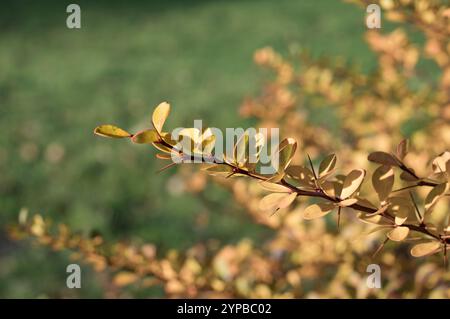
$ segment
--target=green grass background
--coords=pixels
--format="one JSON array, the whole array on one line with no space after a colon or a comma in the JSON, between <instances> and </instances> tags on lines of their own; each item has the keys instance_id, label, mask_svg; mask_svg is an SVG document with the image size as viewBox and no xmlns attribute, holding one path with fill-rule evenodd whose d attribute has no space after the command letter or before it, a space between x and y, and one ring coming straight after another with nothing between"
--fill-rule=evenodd
<instances>
[{"instance_id":1,"label":"green grass background","mask_svg":"<svg viewBox=\"0 0 450 319\"><path fill-rule=\"evenodd\" d=\"M165 99L172 104L172 114L167 124L174 127L193 125L193 119L202 119L209 124L220 128L252 125L237 116L237 108L244 97L256 93L267 78L252 62L253 51L269 45L285 54L291 44L310 48L315 55L344 56L368 69L375 64L374 56L367 48L362 38L364 31L364 10L351 5L331 0L261 0L255 1L76 1L82 8L82 27L79 31L66 28L66 6L75 1L2 1L0 15L0 250L0 297L102 297L100 285L89 268L83 267L82 289L74 291L65 288L65 268L69 261L67 253L58 253L26 243L15 243L8 241L3 228L17 219L18 211L23 207L88 234L91 230L98 230L109 240L121 240L154 242L160 249L181 248L211 237L224 242L234 242L243 237L263 239L268 232L251 223L237 206L228 202L229 194L216 186L204 194L208 203L191 195L174 196L167 193L167 181L174 172L154 173L162 165L154 159L155 152L146 147L94 137L91 130L100 123L113 123L133 131L150 125L150 115L153 107ZM47 154L50 144L64 149L64 158L58 163L49 162ZM205 228L195 228L195 220L199 213L207 211L210 215L210 225ZM153 291L149 295L158 296L161 292Z\"/></svg>"}]
</instances>

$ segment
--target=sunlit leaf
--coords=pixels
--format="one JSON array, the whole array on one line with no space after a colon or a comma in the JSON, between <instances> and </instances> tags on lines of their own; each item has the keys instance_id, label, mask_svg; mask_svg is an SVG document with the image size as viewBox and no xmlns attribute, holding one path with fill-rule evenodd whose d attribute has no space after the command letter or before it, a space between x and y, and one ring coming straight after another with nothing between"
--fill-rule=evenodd
<instances>
[{"instance_id":1,"label":"sunlit leaf","mask_svg":"<svg viewBox=\"0 0 450 319\"><path fill-rule=\"evenodd\" d=\"M393 241L402 241L408 236L409 232L409 228L404 226L398 226L400 227L396 227L391 231L387 234L388 238L392 240Z\"/></svg>"},{"instance_id":2,"label":"sunlit leaf","mask_svg":"<svg viewBox=\"0 0 450 319\"><path fill-rule=\"evenodd\" d=\"M282 173L290 163L295 153L297 146L297 142L292 138L287 138L282 140L279 145L277 149L272 156L272 166L276 169L278 173Z\"/></svg>"},{"instance_id":3,"label":"sunlit leaf","mask_svg":"<svg viewBox=\"0 0 450 319\"><path fill-rule=\"evenodd\" d=\"M262 181L264 182L260 182L261 187L262 187L267 190L273 192L279 192L283 193L290 192L292 191L287 187L277 184L268 182L266 181Z\"/></svg>"},{"instance_id":4,"label":"sunlit leaf","mask_svg":"<svg viewBox=\"0 0 450 319\"><path fill-rule=\"evenodd\" d=\"M288 207L295 199L297 195L296 193L272 193L262 198L259 204L259 208L264 211L275 211Z\"/></svg>"},{"instance_id":5,"label":"sunlit leaf","mask_svg":"<svg viewBox=\"0 0 450 319\"><path fill-rule=\"evenodd\" d=\"M209 166L204 169L203 170L207 172L209 174L215 176L229 176L232 172L233 174L233 168L227 165L223 164L218 164L220 165L215 165Z\"/></svg>"},{"instance_id":6,"label":"sunlit leaf","mask_svg":"<svg viewBox=\"0 0 450 319\"><path fill-rule=\"evenodd\" d=\"M447 163L450 162L450 152L448 151L446 151L439 156L435 158L432 162L432 166L434 173L441 173L446 171Z\"/></svg>"},{"instance_id":7,"label":"sunlit leaf","mask_svg":"<svg viewBox=\"0 0 450 319\"><path fill-rule=\"evenodd\" d=\"M128 138L132 136L131 134L124 130L116 126L112 125L102 125L95 128L94 133L97 135L105 137L118 138Z\"/></svg>"},{"instance_id":8,"label":"sunlit leaf","mask_svg":"<svg viewBox=\"0 0 450 319\"><path fill-rule=\"evenodd\" d=\"M249 132L247 131L241 135L236 143L234 148L233 153L234 162L238 164L240 167L244 166L248 159L249 155Z\"/></svg>"},{"instance_id":9,"label":"sunlit leaf","mask_svg":"<svg viewBox=\"0 0 450 319\"><path fill-rule=\"evenodd\" d=\"M427 213L430 213L436 204L439 200L445 193L448 189L449 188L447 183L443 183L436 186L430 191L425 200L425 204L424 206Z\"/></svg>"},{"instance_id":10,"label":"sunlit leaf","mask_svg":"<svg viewBox=\"0 0 450 319\"><path fill-rule=\"evenodd\" d=\"M364 179L365 175L365 170L361 169L357 169L350 172L346 177L343 184L341 195L340 198L345 199L351 196L358 190L362 183Z\"/></svg>"},{"instance_id":11,"label":"sunlit leaf","mask_svg":"<svg viewBox=\"0 0 450 319\"><path fill-rule=\"evenodd\" d=\"M385 152L378 151L371 153L368 157L369 161L385 165L392 166L399 166L399 162L398 161L394 156L390 154Z\"/></svg>"},{"instance_id":12,"label":"sunlit leaf","mask_svg":"<svg viewBox=\"0 0 450 319\"><path fill-rule=\"evenodd\" d=\"M378 168L374 173L372 177L372 183L374 188L377 193L380 200L382 202L388 197L392 190L394 182L394 170L389 166L383 165Z\"/></svg>"},{"instance_id":13,"label":"sunlit leaf","mask_svg":"<svg viewBox=\"0 0 450 319\"><path fill-rule=\"evenodd\" d=\"M339 202L339 206L343 207L347 207L357 203L358 201L358 199L354 198L350 198Z\"/></svg>"},{"instance_id":14,"label":"sunlit leaf","mask_svg":"<svg viewBox=\"0 0 450 319\"><path fill-rule=\"evenodd\" d=\"M132 141L135 143L140 144L150 144L156 142L160 140L158 133L153 129L149 129L137 133L132 137Z\"/></svg>"},{"instance_id":15,"label":"sunlit leaf","mask_svg":"<svg viewBox=\"0 0 450 319\"><path fill-rule=\"evenodd\" d=\"M413 213L415 209L414 208L413 204L408 198L400 197L391 197L393 198L389 198L389 210L395 217L395 223L396 225L400 225L404 223L407 219L411 213Z\"/></svg>"},{"instance_id":16,"label":"sunlit leaf","mask_svg":"<svg viewBox=\"0 0 450 319\"><path fill-rule=\"evenodd\" d=\"M335 154L330 154L320 163L319 170L319 178L324 176L327 175L332 172L336 164L336 161L337 159Z\"/></svg>"},{"instance_id":17,"label":"sunlit leaf","mask_svg":"<svg viewBox=\"0 0 450 319\"><path fill-rule=\"evenodd\" d=\"M423 243L415 245L411 250L411 255L415 257L421 257L434 254L440 251L440 243L436 241L432 241L432 242Z\"/></svg>"},{"instance_id":18,"label":"sunlit leaf","mask_svg":"<svg viewBox=\"0 0 450 319\"><path fill-rule=\"evenodd\" d=\"M155 109L152 116L152 121L153 125L157 132L161 133L162 131L163 126L169 114L170 110L170 105L166 102L161 102Z\"/></svg>"},{"instance_id":19,"label":"sunlit leaf","mask_svg":"<svg viewBox=\"0 0 450 319\"><path fill-rule=\"evenodd\" d=\"M317 203L319 204L314 204L307 207L303 212L303 218L306 220L310 220L322 217L326 215L332 211L335 207L336 206L331 203Z\"/></svg>"},{"instance_id":20,"label":"sunlit leaf","mask_svg":"<svg viewBox=\"0 0 450 319\"><path fill-rule=\"evenodd\" d=\"M289 166L286 170L286 173L292 178L298 181L301 186L308 187L314 187L314 178L313 174L311 170L305 167L296 165L291 165L293 166Z\"/></svg>"}]
</instances>

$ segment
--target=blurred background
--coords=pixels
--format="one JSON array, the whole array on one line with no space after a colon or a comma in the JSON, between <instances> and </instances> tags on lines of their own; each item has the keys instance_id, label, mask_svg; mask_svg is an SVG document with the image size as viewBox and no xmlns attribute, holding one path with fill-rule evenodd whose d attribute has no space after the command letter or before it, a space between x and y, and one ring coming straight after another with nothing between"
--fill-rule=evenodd
<instances>
[{"instance_id":1,"label":"blurred background","mask_svg":"<svg viewBox=\"0 0 450 319\"><path fill-rule=\"evenodd\" d=\"M40 213L83 233L100 232L106 239L156 243L159 249L184 248L202 240L214 238L223 243L233 243L245 236L257 240L265 237L267 230L251 222L236 204L228 204L229 193L217 186L197 197L181 192L170 191L168 185L175 183L174 169L159 175L154 173L162 166L154 157L155 151L145 146L136 146L95 137L92 132L99 123L112 123L133 131L149 126L152 108L164 99L172 103L173 111L167 125L174 127L193 125L193 119L203 119L206 124L220 128L252 126L252 121L239 118L237 109L244 98L255 93L265 80L263 71L253 65L253 52L261 47L270 46L286 55L292 47L307 46L314 55L342 56L368 70L375 65L374 57L362 39L364 31L364 11L354 6L337 1L319 0L314 1L270 0L248 1L173 1L75 1L81 8L82 29L67 29L66 24L66 8L70 1L1 1L0 17L0 298L60 297L67 293L65 267L70 262L66 253L59 253L24 242L12 242L7 239L5 226L16 221L21 208L28 208L31 213ZM82 288L73 293L81 297L102 297L101 288L90 268L84 267ZM198 222L199 214L208 214L208 225ZM152 290L145 295L162 296L161 291Z\"/></svg>"}]
</instances>

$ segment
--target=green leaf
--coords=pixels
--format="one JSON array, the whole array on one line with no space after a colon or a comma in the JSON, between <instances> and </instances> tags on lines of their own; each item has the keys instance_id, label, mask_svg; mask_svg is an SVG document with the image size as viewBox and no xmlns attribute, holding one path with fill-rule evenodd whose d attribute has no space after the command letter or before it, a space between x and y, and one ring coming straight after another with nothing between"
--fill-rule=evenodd
<instances>
[{"instance_id":1,"label":"green leaf","mask_svg":"<svg viewBox=\"0 0 450 319\"><path fill-rule=\"evenodd\" d=\"M116 126L112 125L103 125L96 127L94 131L95 134L103 137L120 138L128 138L132 136L131 134L124 130Z\"/></svg>"}]
</instances>

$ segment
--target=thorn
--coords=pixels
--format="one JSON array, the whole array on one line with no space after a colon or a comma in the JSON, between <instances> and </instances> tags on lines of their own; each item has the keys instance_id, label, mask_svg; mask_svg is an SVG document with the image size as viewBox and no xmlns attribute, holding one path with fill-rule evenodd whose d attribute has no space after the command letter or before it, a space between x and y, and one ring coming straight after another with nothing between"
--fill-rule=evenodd
<instances>
[{"instance_id":1,"label":"thorn","mask_svg":"<svg viewBox=\"0 0 450 319\"><path fill-rule=\"evenodd\" d=\"M231 177L235 174L234 170L233 172L226 176L225 178L227 179Z\"/></svg>"},{"instance_id":2,"label":"thorn","mask_svg":"<svg viewBox=\"0 0 450 319\"><path fill-rule=\"evenodd\" d=\"M338 209L338 213L337 226L339 232L340 229L340 221L341 211L341 207L339 207Z\"/></svg>"},{"instance_id":3,"label":"thorn","mask_svg":"<svg viewBox=\"0 0 450 319\"><path fill-rule=\"evenodd\" d=\"M410 191L409 190L409 194L412 201L414 205L416 213L417 213L419 220L422 224L423 220L418 207L413 196L412 192Z\"/></svg>"},{"instance_id":4,"label":"thorn","mask_svg":"<svg viewBox=\"0 0 450 319\"><path fill-rule=\"evenodd\" d=\"M448 268L447 250L447 246L448 245L444 244L444 249L443 247L444 251L444 270L447 270Z\"/></svg>"},{"instance_id":5,"label":"thorn","mask_svg":"<svg viewBox=\"0 0 450 319\"><path fill-rule=\"evenodd\" d=\"M280 208L278 208L269 216L271 217L275 215L278 211Z\"/></svg>"},{"instance_id":6,"label":"thorn","mask_svg":"<svg viewBox=\"0 0 450 319\"><path fill-rule=\"evenodd\" d=\"M158 170L156 173L160 173L165 170L168 169L173 166L177 164L178 163L172 162L174 163L171 163Z\"/></svg>"},{"instance_id":7,"label":"thorn","mask_svg":"<svg viewBox=\"0 0 450 319\"><path fill-rule=\"evenodd\" d=\"M315 170L311 159L308 153L307 155L311 169L313 173L315 180L317 180L317 176Z\"/></svg>"},{"instance_id":8,"label":"thorn","mask_svg":"<svg viewBox=\"0 0 450 319\"><path fill-rule=\"evenodd\" d=\"M379 246L375 252L373 253L372 258L375 258L379 252L383 249L385 245L389 240L389 238L386 238L383 243Z\"/></svg>"}]
</instances>

